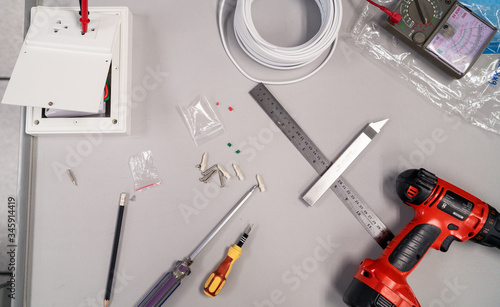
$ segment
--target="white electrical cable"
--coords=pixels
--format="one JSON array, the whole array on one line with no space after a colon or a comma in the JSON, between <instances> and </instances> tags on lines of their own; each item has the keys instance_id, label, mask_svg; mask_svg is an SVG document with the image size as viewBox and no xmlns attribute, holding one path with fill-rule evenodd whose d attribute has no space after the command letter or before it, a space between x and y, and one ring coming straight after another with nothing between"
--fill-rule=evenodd
<instances>
[{"instance_id":1,"label":"white electrical cable","mask_svg":"<svg viewBox=\"0 0 500 307\"><path fill-rule=\"evenodd\" d=\"M243 70L233 57L227 45L222 19L226 0L222 0L220 6L218 19L219 31L222 43L226 53L238 70L246 77L255 82L260 82L268 84L288 84L298 82L306 79L313 75L323 67L328 61L332 55L337 44L337 39L342 17L342 8L340 0L315 0L319 8L321 15L321 23L319 31L310 40L303 44L295 47L280 47L272 44L264 40L257 31L251 17L251 6L254 0L237 0L234 16L234 28L235 36L240 46L247 55L258 63L267 67L280 70L287 70L299 68L311 63L318 58L329 48L331 48L323 62L311 72L297 79L285 81L272 81L260 80L251 76Z\"/></svg>"}]
</instances>

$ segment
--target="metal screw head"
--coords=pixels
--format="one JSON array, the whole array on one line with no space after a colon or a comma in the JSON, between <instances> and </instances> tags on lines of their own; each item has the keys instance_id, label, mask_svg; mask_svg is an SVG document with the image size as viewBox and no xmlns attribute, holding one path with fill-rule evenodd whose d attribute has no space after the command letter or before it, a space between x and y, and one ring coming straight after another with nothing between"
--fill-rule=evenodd
<instances>
[{"instance_id":1,"label":"metal screw head","mask_svg":"<svg viewBox=\"0 0 500 307\"><path fill-rule=\"evenodd\" d=\"M53 102L48 102L48 105L51 106L53 105Z\"/></svg>"}]
</instances>

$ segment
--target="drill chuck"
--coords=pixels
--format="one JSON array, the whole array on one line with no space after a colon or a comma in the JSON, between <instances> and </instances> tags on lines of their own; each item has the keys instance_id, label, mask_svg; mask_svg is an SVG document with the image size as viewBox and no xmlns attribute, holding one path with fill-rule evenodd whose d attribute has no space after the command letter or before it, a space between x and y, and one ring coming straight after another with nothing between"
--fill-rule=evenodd
<instances>
[{"instance_id":1,"label":"drill chuck","mask_svg":"<svg viewBox=\"0 0 500 307\"><path fill-rule=\"evenodd\" d=\"M497 210L488 204L489 211L488 216L486 222L480 232L470 240L476 243L486 246L500 248L500 216Z\"/></svg>"}]
</instances>

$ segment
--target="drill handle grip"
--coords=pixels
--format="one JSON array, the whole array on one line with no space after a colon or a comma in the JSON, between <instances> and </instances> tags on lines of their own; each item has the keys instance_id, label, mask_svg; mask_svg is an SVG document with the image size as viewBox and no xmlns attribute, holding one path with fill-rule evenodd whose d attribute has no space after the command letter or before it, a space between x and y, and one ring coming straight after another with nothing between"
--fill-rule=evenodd
<instances>
[{"instance_id":1,"label":"drill handle grip","mask_svg":"<svg viewBox=\"0 0 500 307\"><path fill-rule=\"evenodd\" d=\"M438 238L441 232L439 228L430 224L417 224L416 222L412 221L398 234L384 251L381 258L387 257L387 261L398 270L404 273L408 273L413 270L427 252Z\"/></svg>"},{"instance_id":2,"label":"drill handle grip","mask_svg":"<svg viewBox=\"0 0 500 307\"><path fill-rule=\"evenodd\" d=\"M418 301L407 281L407 277L416 266L431 247L435 248L440 244L435 244L441 232L439 228L433 225L419 222L416 218L403 228L400 232L389 244L377 260L366 259L361 263L355 276L343 298L345 303L349 306L357 307L366 306L411 307L420 306Z\"/></svg>"}]
</instances>

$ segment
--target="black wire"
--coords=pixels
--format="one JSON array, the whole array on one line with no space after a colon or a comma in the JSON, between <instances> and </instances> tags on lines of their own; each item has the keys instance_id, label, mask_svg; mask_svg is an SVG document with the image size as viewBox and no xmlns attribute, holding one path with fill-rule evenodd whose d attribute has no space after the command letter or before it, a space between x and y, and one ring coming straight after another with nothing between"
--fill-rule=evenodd
<instances>
[{"instance_id":1,"label":"black wire","mask_svg":"<svg viewBox=\"0 0 500 307\"><path fill-rule=\"evenodd\" d=\"M0 275L10 275L13 273L9 272L2 272L4 271L0 272Z\"/></svg>"},{"instance_id":2,"label":"black wire","mask_svg":"<svg viewBox=\"0 0 500 307\"><path fill-rule=\"evenodd\" d=\"M9 282L5 282L7 283L0 284L0 289L6 287L11 283Z\"/></svg>"},{"instance_id":3,"label":"black wire","mask_svg":"<svg viewBox=\"0 0 500 307\"><path fill-rule=\"evenodd\" d=\"M79 4L80 8L79 14L81 17L82 13L82 0L79 0ZM90 16L90 11L88 11L88 15Z\"/></svg>"},{"instance_id":4,"label":"black wire","mask_svg":"<svg viewBox=\"0 0 500 307\"><path fill-rule=\"evenodd\" d=\"M0 81L9 81L10 79L10 77L0 77Z\"/></svg>"}]
</instances>

